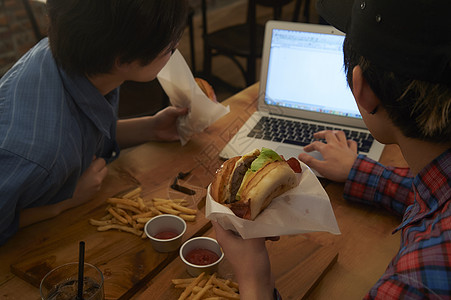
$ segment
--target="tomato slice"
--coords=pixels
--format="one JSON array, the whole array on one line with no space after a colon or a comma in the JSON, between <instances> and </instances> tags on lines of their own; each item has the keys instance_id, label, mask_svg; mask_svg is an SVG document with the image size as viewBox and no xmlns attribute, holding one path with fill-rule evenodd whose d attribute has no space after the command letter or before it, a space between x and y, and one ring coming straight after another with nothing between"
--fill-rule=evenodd
<instances>
[{"instance_id":1,"label":"tomato slice","mask_svg":"<svg viewBox=\"0 0 451 300\"><path fill-rule=\"evenodd\" d=\"M302 173L302 169L299 162L296 158L292 157L286 161L296 174L297 173Z\"/></svg>"}]
</instances>

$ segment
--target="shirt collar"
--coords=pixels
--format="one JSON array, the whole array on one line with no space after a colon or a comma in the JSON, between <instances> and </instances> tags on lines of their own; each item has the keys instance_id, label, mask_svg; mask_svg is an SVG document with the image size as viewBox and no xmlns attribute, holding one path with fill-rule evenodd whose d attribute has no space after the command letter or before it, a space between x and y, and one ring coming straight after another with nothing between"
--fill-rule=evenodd
<instances>
[{"instance_id":1,"label":"shirt collar","mask_svg":"<svg viewBox=\"0 0 451 300\"><path fill-rule=\"evenodd\" d=\"M413 223L429 215L434 213L448 201L451 197L451 184L450 180L451 176L451 149L448 149L420 171L414 179L413 184L415 199L414 203L408 207L404 216L403 221L394 232L399 230L411 223Z\"/></svg>"},{"instance_id":2,"label":"shirt collar","mask_svg":"<svg viewBox=\"0 0 451 300\"><path fill-rule=\"evenodd\" d=\"M59 69L65 88L74 100L77 105L95 125L106 137L110 139L115 136L114 132L115 128L114 124L117 120L117 114L116 110L118 105L119 97L119 92L118 88L103 96L97 88L84 76L69 75L63 70L60 67Z\"/></svg>"}]
</instances>

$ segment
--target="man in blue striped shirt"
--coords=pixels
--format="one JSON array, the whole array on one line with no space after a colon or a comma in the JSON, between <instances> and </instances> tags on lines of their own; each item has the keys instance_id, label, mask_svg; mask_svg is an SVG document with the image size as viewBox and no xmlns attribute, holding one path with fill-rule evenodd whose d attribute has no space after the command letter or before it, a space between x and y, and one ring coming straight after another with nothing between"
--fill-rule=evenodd
<instances>
[{"instance_id":1,"label":"man in blue striped shirt","mask_svg":"<svg viewBox=\"0 0 451 300\"><path fill-rule=\"evenodd\" d=\"M126 80L141 81L152 81L169 59L183 32L186 22L186 2L179 0L128 0L106 1L74 0L46 0L50 23L48 37L41 41L21 58L0 80L0 245L6 242L19 228L57 215L61 212L90 200L107 174L106 163L118 157L120 147L126 147L152 140L169 141L178 139L175 122L178 117L187 113L187 109L169 107L152 116L118 121L117 112L119 97L118 87Z\"/></svg>"}]
</instances>

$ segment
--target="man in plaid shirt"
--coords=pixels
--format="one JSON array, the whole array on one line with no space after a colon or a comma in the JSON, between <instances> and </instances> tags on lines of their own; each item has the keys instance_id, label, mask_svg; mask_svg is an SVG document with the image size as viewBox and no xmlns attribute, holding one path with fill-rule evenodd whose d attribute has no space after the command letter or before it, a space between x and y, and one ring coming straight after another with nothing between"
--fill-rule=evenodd
<instances>
[{"instance_id":1,"label":"man in plaid shirt","mask_svg":"<svg viewBox=\"0 0 451 300\"><path fill-rule=\"evenodd\" d=\"M384 274L368 294L366 298L392 299L404 298L417 299L421 298L436 299L451 298L451 209L450 205L451 189L450 181L451 167L451 151L447 150L424 168L413 178L408 169L387 168L363 156L359 156L352 168L345 186L345 198L355 201L377 205L403 217L402 223L394 232L401 230L401 245L399 251L390 264Z\"/></svg>"},{"instance_id":2,"label":"man in plaid shirt","mask_svg":"<svg viewBox=\"0 0 451 300\"><path fill-rule=\"evenodd\" d=\"M410 168L389 168L358 154L356 142L347 140L342 131L322 131L315 134L317 138L326 142L317 141L303 148L308 152L315 150L321 152L324 160L318 160L305 153L298 158L327 178L345 183L344 196L347 200L376 205L403 217L402 222L395 231L401 231L401 243L399 251L393 259L380 279L366 295L366 299L451 299L451 74L451 0L317 0L318 13L328 22L347 34L343 45L344 61L347 79L366 125L376 139L385 144L398 144ZM221 228L219 224L214 223L218 239L238 278L245 278L239 282L242 299L276 299L281 298L274 291L274 282L271 275L264 239L244 240Z\"/></svg>"}]
</instances>

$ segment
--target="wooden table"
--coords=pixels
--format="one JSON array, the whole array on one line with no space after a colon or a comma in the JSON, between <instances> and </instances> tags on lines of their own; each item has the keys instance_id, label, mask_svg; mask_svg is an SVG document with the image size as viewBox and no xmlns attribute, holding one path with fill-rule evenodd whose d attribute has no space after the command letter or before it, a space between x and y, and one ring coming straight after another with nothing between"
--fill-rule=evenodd
<instances>
[{"instance_id":1,"label":"wooden table","mask_svg":"<svg viewBox=\"0 0 451 300\"><path fill-rule=\"evenodd\" d=\"M42 222L21 230L0 249L0 294L3 299L39 299L38 283L45 272L58 265L78 259L78 243L82 240L86 242L86 261L98 266L105 275L105 299L126 299L135 298L150 299L145 296L156 287L156 283L167 284L167 278L184 274L176 252L167 254L155 252L148 241L127 233L114 231L99 232L87 222L90 217L98 218L104 215L106 206L105 199L139 185L143 188L143 197L187 198L191 207L203 208L205 188L222 162L217 155L227 142L256 108L256 97L259 85L254 85L227 100L224 104L231 106L231 113L221 119L202 133L197 135L184 147L177 143L149 143L123 151L120 158L109 165L109 173L100 191L91 202L68 211L54 219ZM342 197L343 185L325 180L320 180L330 197L342 235L335 236L327 233L316 233L286 237L276 243L271 243L270 248L274 271L277 275L277 284L281 289L285 299L311 298L316 299L360 299L382 274L399 247L399 236L390 234L400 220L381 211L345 202ZM200 211L195 222L189 223L184 239L200 235L214 235L209 222ZM193 169L192 175L182 183L196 190L196 196L187 196L171 189L170 185L178 172ZM404 167L405 163L396 147L390 146L385 148L380 162ZM297 258L296 265L286 260L289 256ZM298 286L302 279L306 287ZM299 251L287 256L288 251ZM226 261L223 269L228 270Z\"/></svg>"}]
</instances>

